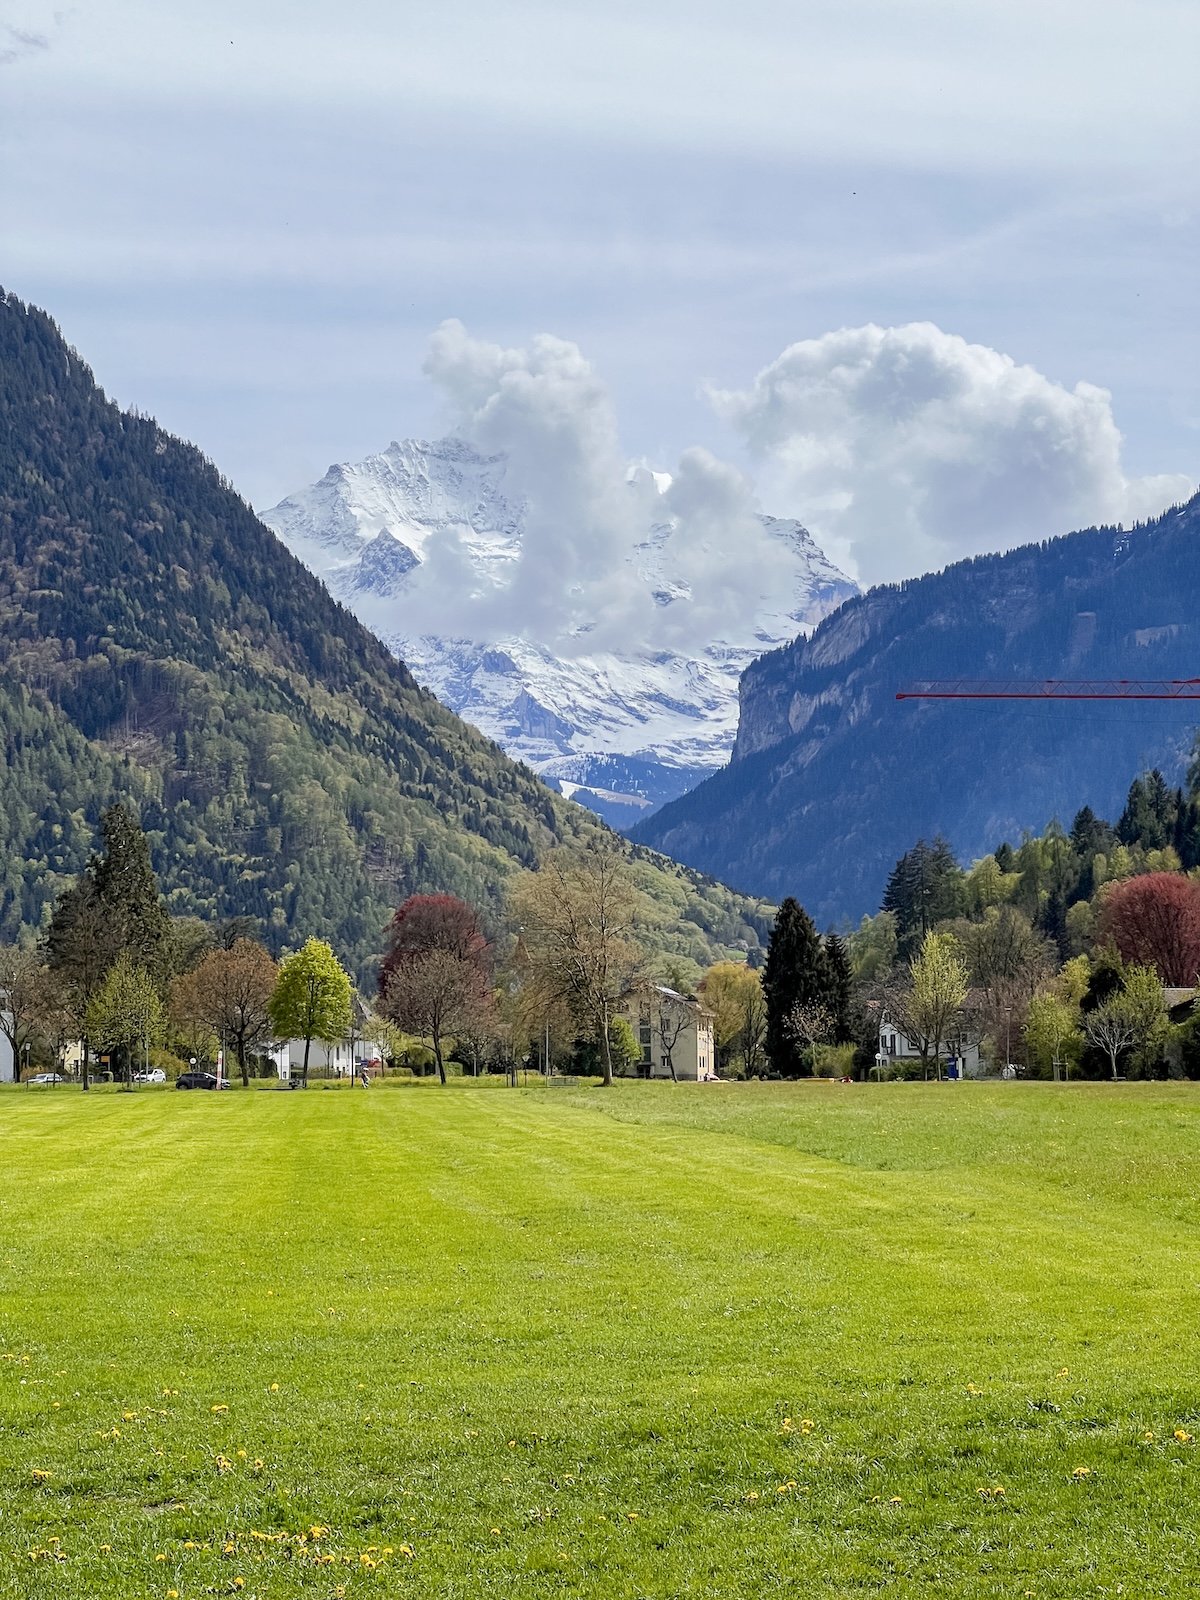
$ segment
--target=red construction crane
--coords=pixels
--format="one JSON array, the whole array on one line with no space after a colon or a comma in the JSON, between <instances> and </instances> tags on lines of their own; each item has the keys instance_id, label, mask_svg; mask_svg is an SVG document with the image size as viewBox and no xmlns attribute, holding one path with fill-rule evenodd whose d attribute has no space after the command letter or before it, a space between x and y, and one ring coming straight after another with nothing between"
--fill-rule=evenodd
<instances>
[{"instance_id":1,"label":"red construction crane","mask_svg":"<svg viewBox=\"0 0 1200 1600\"><path fill-rule=\"evenodd\" d=\"M1184 680L955 680L915 682L896 694L897 701L912 698L952 700L1002 699L1033 700L1148 700L1177 701L1200 700L1200 678Z\"/></svg>"}]
</instances>

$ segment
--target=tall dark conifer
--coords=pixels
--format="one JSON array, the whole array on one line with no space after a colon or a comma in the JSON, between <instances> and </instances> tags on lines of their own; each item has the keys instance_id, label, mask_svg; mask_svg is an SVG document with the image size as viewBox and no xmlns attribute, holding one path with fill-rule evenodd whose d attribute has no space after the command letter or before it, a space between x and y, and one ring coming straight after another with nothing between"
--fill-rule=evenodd
<instances>
[{"instance_id":1,"label":"tall dark conifer","mask_svg":"<svg viewBox=\"0 0 1200 1600\"><path fill-rule=\"evenodd\" d=\"M886 886L881 908L896 914L900 956L909 959L915 954L926 934L940 922L958 916L963 908L963 873L947 840L939 835L931 844L922 839L895 864Z\"/></svg>"},{"instance_id":2,"label":"tall dark conifer","mask_svg":"<svg viewBox=\"0 0 1200 1600\"><path fill-rule=\"evenodd\" d=\"M825 937L823 949L827 987L826 1003L833 1021L832 1042L839 1045L851 1042L853 1035L851 1024L852 971L848 952L842 939L834 932Z\"/></svg>"},{"instance_id":3,"label":"tall dark conifer","mask_svg":"<svg viewBox=\"0 0 1200 1600\"><path fill-rule=\"evenodd\" d=\"M1128 845L1138 843L1146 850L1161 849L1174 841L1177 816L1182 804L1182 792L1168 788L1161 770L1156 769L1134 780L1130 788L1125 809L1118 821L1116 831L1120 841Z\"/></svg>"},{"instance_id":4,"label":"tall dark conifer","mask_svg":"<svg viewBox=\"0 0 1200 1600\"><path fill-rule=\"evenodd\" d=\"M787 1028L787 1020L794 1007L816 1004L828 1005L828 970L824 952L812 920L794 898L788 897L782 903L771 932L762 980L767 1006L767 1055L774 1071L784 1077L800 1077L812 1071L804 1060L798 1043Z\"/></svg>"},{"instance_id":5,"label":"tall dark conifer","mask_svg":"<svg viewBox=\"0 0 1200 1600\"><path fill-rule=\"evenodd\" d=\"M87 870L100 900L108 910L120 943L136 963L158 977L171 923L163 907L147 841L140 825L124 805L116 804L103 813L101 823L106 851L102 857L92 859Z\"/></svg>"}]
</instances>

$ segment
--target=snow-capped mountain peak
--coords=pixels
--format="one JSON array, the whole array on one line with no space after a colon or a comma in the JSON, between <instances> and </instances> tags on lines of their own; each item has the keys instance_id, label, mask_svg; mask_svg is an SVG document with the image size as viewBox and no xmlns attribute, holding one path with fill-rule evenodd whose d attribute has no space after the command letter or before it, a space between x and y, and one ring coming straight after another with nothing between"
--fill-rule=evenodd
<instances>
[{"instance_id":1,"label":"snow-capped mountain peak","mask_svg":"<svg viewBox=\"0 0 1200 1600\"><path fill-rule=\"evenodd\" d=\"M262 514L288 547L405 660L421 682L517 757L618 822L626 823L692 785L726 760L736 735L739 675L751 659L809 629L856 590L796 521L759 515L769 561L762 595L727 628L723 617L701 634L691 627L692 586L675 543L678 519L656 504L671 489L670 475L639 469L630 478L630 494L650 501L650 523L628 549L631 594L650 609L629 624L631 633L654 611L681 615L669 646L631 636L627 642L586 653L591 621L584 615L573 626L571 652L517 629L481 639L458 634L473 618L472 606L511 592L520 575L529 505L511 485L506 456L481 453L459 437L431 441L401 441L359 463L333 465L320 481ZM462 616L458 627L429 627L438 616ZM567 585L585 608L587 584ZM698 559L694 539L686 559Z\"/></svg>"}]
</instances>

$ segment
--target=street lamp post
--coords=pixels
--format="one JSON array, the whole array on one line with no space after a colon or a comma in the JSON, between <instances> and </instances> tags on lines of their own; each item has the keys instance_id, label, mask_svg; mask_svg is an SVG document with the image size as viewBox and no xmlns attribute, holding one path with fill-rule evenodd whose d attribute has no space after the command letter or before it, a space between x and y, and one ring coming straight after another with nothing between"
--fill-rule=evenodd
<instances>
[{"instance_id":1,"label":"street lamp post","mask_svg":"<svg viewBox=\"0 0 1200 1600\"><path fill-rule=\"evenodd\" d=\"M1010 1070L1012 1065L1011 1060L1011 1020L1012 1006L1005 1006L1006 1020L1006 1063L1005 1061L1006 1072Z\"/></svg>"}]
</instances>

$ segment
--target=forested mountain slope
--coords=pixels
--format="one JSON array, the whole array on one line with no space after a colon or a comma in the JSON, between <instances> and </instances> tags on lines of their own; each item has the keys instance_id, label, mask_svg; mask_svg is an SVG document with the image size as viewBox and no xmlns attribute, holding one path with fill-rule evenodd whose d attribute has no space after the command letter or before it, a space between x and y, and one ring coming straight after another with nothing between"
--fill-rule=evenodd
<instances>
[{"instance_id":1,"label":"forested mountain slope","mask_svg":"<svg viewBox=\"0 0 1200 1600\"><path fill-rule=\"evenodd\" d=\"M381 946L381 929L399 897L414 891L454 891L494 916L508 877L557 840L589 836L599 826L418 687L411 675L280 543L195 448L109 402L47 315L0 292L0 723L6 758L0 781L0 937L42 926L56 891L87 860L100 810L119 797L133 804L151 838L155 865L172 911L214 917L256 915L275 947L318 933L366 975ZM660 942L704 961L722 943L758 941L759 908L675 864L638 852L643 883L660 910Z\"/></svg>"},{"instance_id":2,"label":"forested mountain slope","mask_svg":"<svg viewBox=\"0 0 1200 1600\"><path fill-rule=\"evenodd\" d=\"M796 894L823 923L877 909L889 868L915 840L944 832L959 855L970 859L1057 816L1067 822L1085 801L1106 815L1120 812L1131 773L1154 765L1177 777L1200 715L1200 704L895 701L896 692L914 680L955 678L1200 678L1200 502L1200 497L1133 531L1092 529L1010 552L966 561L935 574L848 600L807 639L759 658L742 677L738 742L729 766L640 826L630 835L757 894Z\"/></svg>"}]
</instances>

